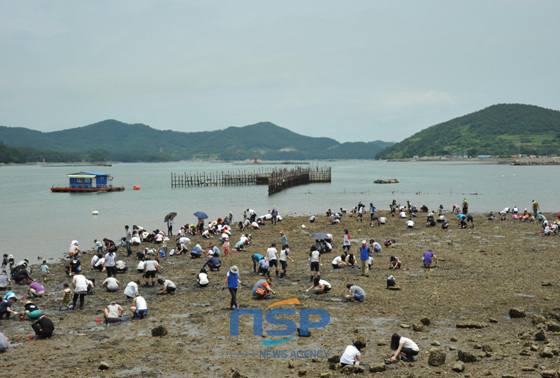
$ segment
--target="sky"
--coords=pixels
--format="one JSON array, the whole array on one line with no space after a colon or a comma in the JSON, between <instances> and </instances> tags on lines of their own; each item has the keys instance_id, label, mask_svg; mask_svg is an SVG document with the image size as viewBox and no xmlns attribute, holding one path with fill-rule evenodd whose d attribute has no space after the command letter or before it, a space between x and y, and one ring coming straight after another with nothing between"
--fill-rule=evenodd
<instances>
[{"instance_id":1,"label":"sky","mask_svg":"<svg viewBox=\"0 0 560 378\"><path fill-rule=\"evenodd\" d=\"M22 127L47 132L80 127L112 118L127 123L142 123L157 129L189 132L217 130L268 121L302 135L332 138L340 142L380 140L398 142L428 127L501 103L523 103L560 111L560 1L547 0L391 1L361 0L343 1L321 0L248 1L184 0L44 0L22 1L0 0L0 126Z\"/></svg>"}]
</instances>

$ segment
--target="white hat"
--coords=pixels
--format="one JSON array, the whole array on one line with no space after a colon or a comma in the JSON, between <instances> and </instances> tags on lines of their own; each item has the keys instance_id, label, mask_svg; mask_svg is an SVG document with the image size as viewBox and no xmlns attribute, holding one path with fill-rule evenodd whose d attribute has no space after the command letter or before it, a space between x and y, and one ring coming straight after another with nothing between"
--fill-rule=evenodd
<instances>
[{"instance_id":1,"label":"white hat","mask_svg":"<svg viewBox=\"0 0 560 378\"><path fill-rule=\"evenodd\" d=\"M366 240L364 240L363 239L362 244L367 244Z\"/></svg>"},{"instance_id":2,"label":"white hat","mask_svg":"<svg viewBox=\"0 0 560 378\"><path fill-rule=\"evenodd\" d=\"M239 270L237 266L232 266L230 269L231 272L235 274L239 273Z\"/></svg>"}]
</instances>

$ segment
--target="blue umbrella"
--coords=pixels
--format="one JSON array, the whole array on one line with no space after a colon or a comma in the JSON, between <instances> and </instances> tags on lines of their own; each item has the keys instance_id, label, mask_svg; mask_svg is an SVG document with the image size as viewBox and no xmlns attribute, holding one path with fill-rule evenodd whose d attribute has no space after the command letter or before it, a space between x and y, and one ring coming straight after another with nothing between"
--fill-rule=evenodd
<instances>
[{"instance_id":1,"label":"blue umbrella","mask_svg":"<svg viewBox=\"0 0 560 378\"><path fill-rule=\"evenodd\" d=\"M315 233L311 235L312 238L319 239L330 239L330 236L328 234L324 233Z\"/></svg>"},{"instance_id":2,"label":"blue umbrella","mask_svg":"<svg viewBox=\"0 0 560 378\"><path fill-rule=\"evenodd\" d=\"M193 214L193 215L197 217L197 218L206 219L208 218L208 215L205 213L201 211L198 211Z\"/></svg>"}]
</instances>

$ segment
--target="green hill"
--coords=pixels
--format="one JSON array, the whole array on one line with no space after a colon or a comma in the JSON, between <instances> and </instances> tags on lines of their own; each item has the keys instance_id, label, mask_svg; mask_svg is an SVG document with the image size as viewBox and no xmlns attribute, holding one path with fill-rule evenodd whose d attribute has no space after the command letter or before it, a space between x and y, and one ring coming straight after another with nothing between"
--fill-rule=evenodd
<instances>
[{"instance_id":1,"label":"green hill","mask_svg":"<svg viewBox=\"0 0 560 378\"><path fill-rule=\"evenodd\" d=\"M266 160L339 159L373 159L379 151L392 144L380 141L364 143L339 143L335 139L303 136L268 122L241 127L229 127L223 130L203 132L181 132L157 130L143 124L128 124L113 120L107 120L95 124L71 129L45 133L24 128L0 126L0 141L7 146L17 146L21 149L30 148L35 150L50 151L66 154L80 155L83 160L96 161L175 161L195 158L229 160L240 160L256 158Z\"/></svg>"},{"instance_id":2,"label":"green hill","mask_svg":"<svg viewBox=\"0 0 560 378\"><path fill-rule=\"evenodd\" d=\"M486 155L509 157L514 154L537 155L545 155L560 154L560 111L552 110L530 105L516 104L498 104L470 114L425 129L398 143L384 149L376 156L383 159L411 158L415 156L443 156L468 154L469 156Z\"/></svg>"}]
</instances>

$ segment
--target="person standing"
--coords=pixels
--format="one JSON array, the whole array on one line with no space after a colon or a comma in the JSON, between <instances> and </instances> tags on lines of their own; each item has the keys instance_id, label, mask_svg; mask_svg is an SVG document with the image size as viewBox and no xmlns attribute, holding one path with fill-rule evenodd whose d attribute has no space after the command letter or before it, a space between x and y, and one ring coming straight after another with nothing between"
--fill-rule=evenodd
<instances>
[{"instance_id":1,"label":"person standing","mask_svg":"<svg viewBox=\"0 0 560 378\"><path fill-rule=\"evenodd\" d=\"M105 260L103 266L106 271L108 277L116 276L116 255L114 251L108 251L105 256Z\"/></svg>"},{"instance_id":2,"label":"person standing","mask_svg":"<svg viewBox=\"0 0 560 378\"><path fill-rule=\"evenodd\" d=\"M273 266L275 266L276 271L276 275L277 277L279 273L278 268L278 253L274 243L272 243L270 247L267 250L269 265L268 275L270 278L270 272Z\"/></svg>"},{"instance_id":3,"label":"person standing","mask_svg":"<svg viewBox=\"0 0 560 378\"><path fill-rule=\"evenodd\" d=\"M367 244L366 240L363 240L360 249L360 258L361 262L362 276L369 277L369 262L371 251L368 245Z\"/></svg>"},{"instance_id":4,"label":"person standing","mask_svg":"<svg viewBox=\"0 0 560 378\"><path fill-rule=\"evenodd\" d=\"M281 237L281 245L283 249L288 243L287 237L284 230L282 230L280 231Z\"/></svg>"},{"instance_id":5,"label":"person standing","mask_svg":"<svg viewBox=\"0 0 560 378\"><path fill-rule=\"evenodd\" d=\"M342 247L343 251L346 253L350 251L351 239L348 230L344 230L343 246Z\"/></svg>"},{"instance_id":6,"label":"person standing","mask_svg":"<svg viewBox=\"0 0 560 378\"><path fill-rule=\"evenodd\" d=\"M145 261L144 262L144 267L143 271L145 280L145 287L149 287L149 280L151 277L151 286L154 287L155 285L156 278L156 274L160 269L161 268L158 262L152 258L152 259Z\"/></svg>"},{"instance_id":7,"label":"person standing","mask_svg":"<svg viewBox=\"0 0 560 378\"><path fill-rule=\"evenodd\" d=\"M225 290L226 284L231 295L230 309L238 309L239 307L237 300L237 293L238 285L243 283L239 279L239 270L237 266L232 266L227 273L225 281L222 290Z\"/></svg>"},{"instance_id":8,"label":"person standing","mask_svg":"<svg viewBox=\"0 0 560 378\"><path fill-rule=\"evenodd\" d=\"M132 236L128 225L125 225L125 239L127 252L127 256L132 256L131 244L131 240Z\"/></svg>"},{"instance_id":9,"label":"person standing","mask_svg":"<svg viewBox=\"0 0 560 378\"><path fill-rule=\"evenodd\" d=\"M319 266L322 266L321 257L320 253L317 249L313 249L310 253L310 282L313 282L315 274L317 276L315 277L320 277L320 271Z\"/></svg>"},{"instance_id":10,"label":"person standing","mask_svg":"<svg viewBox=\"0 0 560 378\"><path fill-rule=\"evenodd\" d=\"M276 207L273 207L271 214L272 215L271 222L273 224L277 224L278 211L277 211Z\"/></svg>"},{"instance_id":11,"label":"person standing","mask_svg":"<svg viewBox=\"0 0 560 378\"><path fill-rule=\"evenodd\" d=\"M289 248L288 244L284 244L286 245L283 245L280 254L279 259L281 266L282 270L280 274L280 278L284 278L286 274L287 270L287 261L288 259L293 262L295 261L289 256Z\"/></svg>"},{"instance_id":12,"label":"person standing","mask_svg":"<svg viewBox=\"0 0 560 378\"><path fill-rule=\"evenodd\" d=\"M168 231L168 236L174 235L173 234L173 230L172 232L173 224L173 217L170 216L168 219L167 223Z\"/></svg>"},{"instance_id":13,"label":"person standing","mask_svg":"<svg viewBox=\"0 0 560 378\"><path fill-rule=\"evenodd\" d=\"M532 203L532 208L534 217L537 218L538 214L538 212L540 209L539 203L535 200L533 200Z\"/></svg>"},{"instance_id":14,"label":"person standing","mask_svg":"<svg viewBox=\"0 0 560 378\"><path fill-rule=\"evenodd\" d=\"M80 299L80 309L83 309L85 296L87 294L88 286L88 281L86 277L82 274L81 270L76 272L73 278L72 283L74 289L73 302L72 310L75 310L78 298Z\"/></svg>"}]
</instances>

